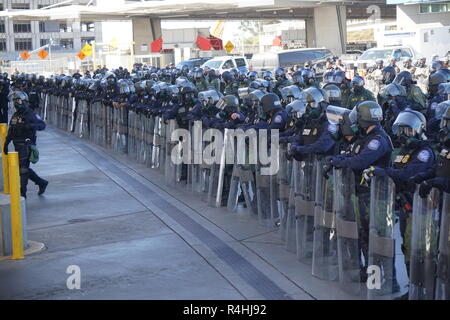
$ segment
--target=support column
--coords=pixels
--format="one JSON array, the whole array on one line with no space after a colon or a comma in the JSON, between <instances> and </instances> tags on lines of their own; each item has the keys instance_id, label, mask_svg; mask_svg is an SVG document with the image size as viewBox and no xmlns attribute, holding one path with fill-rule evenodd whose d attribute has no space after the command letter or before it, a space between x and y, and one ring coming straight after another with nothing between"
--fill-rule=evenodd
<instances>
[{"instance_id":1,"label":"support column","mask_svg":"<svg viewBox=\"0 0 450 320\"><path fill-rule=\"evenodd\" d=\"M307 47L316 47L315 35L315 31L314 18L308 18L306 19L305 19L306 39L306 43Z\"/></svg>"},{"instance_id":2,"label":"support column","mask_svg":"<svg viewBox=\"0 0 450 320\"><path fill-rule=\"evenodd\" d=\"M162 36L161 23L161 19L137 18L133 18L132 21L133 36L133 40L135 43L134 47L134 51L135 55L145 55L150 54L150 43L155 40Z\"/></svg>"},{"instance_id":3,"label":"support column","mask_svg":"<svg viewBox=\"0 0 450 320\"><path fill-rule=\"evenodd\" d=\"M314 8L314 43L315 47L324 47L330 49L335 55L340 55L346 52L346 13L345 6L322 6ZM307 32L308 30L308 22L307 24ZM309 39L308 34L306 39Z\"/></svg>"}]
</instances>

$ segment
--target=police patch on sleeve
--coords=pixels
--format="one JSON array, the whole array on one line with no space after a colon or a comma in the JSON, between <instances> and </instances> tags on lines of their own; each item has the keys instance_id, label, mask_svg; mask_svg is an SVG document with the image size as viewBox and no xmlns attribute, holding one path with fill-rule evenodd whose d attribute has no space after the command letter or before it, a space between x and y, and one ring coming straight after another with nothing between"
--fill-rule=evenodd
<instances>
[{"instance_id":1,"label":"police patch on sleeve","mask_svg":"<svg viewBox=\"0 0 450 320\"><path fill-rule=\"evenodd\" d=\"M337 131L337 125L333 124L329 124L328 126L328 130L331 134L335 134Z\"/></svg>"},{"instance_id":2,"label":"police patch on sleeve","mask_svg":"<svg viewBox=\"0 0 450 320\"><path fill-rule=\"evenodd\" d=\"M274 119L274 123L282 123L283 119L281 115L277 115Z\"/></svg>"},{"instance_id":3,"label":"police patch on sleeve","mask_svg":"<svg viewBox=\"0 0 450 320\"><path fill-rule=\"evenodd\" d=\"M380 141L376 139L373 139L369 142L368 147L369 149L374 151L378 149L380 145Z\"/></svg>"},{"instance_id":4,"label":"police patch on sleeve","mask_svg":"<svg viewBox=\"0 0 450 320\"><path fill-rule=\"evenodd\" d=\"M427 163L430 157L430 152L426 150L422 150L418 155L418 159L423 162Z\"/></svg>"}]
</instances>

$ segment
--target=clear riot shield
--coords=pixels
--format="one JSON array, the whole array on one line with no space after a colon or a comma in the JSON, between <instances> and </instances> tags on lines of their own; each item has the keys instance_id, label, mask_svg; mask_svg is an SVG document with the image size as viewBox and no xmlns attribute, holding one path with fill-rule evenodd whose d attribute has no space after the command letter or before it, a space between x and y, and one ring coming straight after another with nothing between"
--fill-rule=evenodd
<instances>
[{"instance_id":1,"label":"clear riot shield","mask_svg":"<svg viewBox=\"0 0 450 320\"><path fill-rule=\"evenodd\" d=\"M67 131L72 132L74 132L75 128L75 124L77 112L77 105L78 103L74 96L73 98L69 98L68 103L69 103L68 110L68 122Z\"/></svg>"},{"instance_id":2,"label":"clear riot shield","mask_svg":"<svg viewBox=\"0 0 450 320\"><path fill-rule=\"evenodd\" d=\"M358 199L356 194L355 177L352 169L346 168L338 169L334 168L333 175L335 188L333 188L334 194L334 202L336 218L337 245L338 255L339 281L340 288L347 293L354 295L359 295L361 290L360 273L360 251L358 243L358 228L357 217L359 209Z\"/></svg>"},{"instance_id":3,"label":"clear riot shield","mask_svg":"<svg viewBox=\"0 0 450 320\"><path fill-rule=\"evenodd\" d=\"M439 239L439 232L441 195L439 189L433 188L427 198L421 198L417 189L414 196L412 220L411 243L410 266L410 277L409 300L433 300L435 292L436 273Z\"/></svg>"},{"instance_id":4,"label":"clear riot shield","mask_svg":"<svg viewBox=\"0 0 450 320\"><path fill-rule=\"evenodd\" d=\"M172 153L174 152L178 153L178 148L179 142L171 142L171 134L177 127L177 121L173 119L168 121L166 128L166 145L165 152L166 150L165 162L166 160L165 167L165 181L167 185L171 186L175 186L176 182L176 174L177 166L174 162L172 158Z\"/></svg>"},{"instance_id":5,"label":"clear riot shield","mask_svg":"<svg viewBox=\"0 0 450 320\"><path fill-rule=\"evenodd\" d=\"M110 130L111 138L111 149L116 152L118 152L119 146L119 133L118 129L119 115L119 107L115 106L111 106L111 132Z\"/></svg>"},{"instance_id":6,"label":"clear riot shield","mask_svg":"<svg viewBox=\"0 0 450 320\"><path fill-rule=\"evenodd\" d=\"M114 117L115 111L113 106L111 105L110 105L106 107L106 135L105 133L106 141L106 145L107 147L112 149L113 136L114 136L113 132L114 128Z\"/></svg>"},{"instance_id":7,"label":"clear riot shield","mask_svg":"<svg viewBox=\"0 0 450 320\"><path fill-rule=\"evenodd\" d=\"M153 138L152 159L152 168L159 168L160 166L160 154L161 150L162 134L162 120L160 116L156 116L155 119L154 131Z\"/></svg>"},{"instance_id":8,"label":"clear riot shield","mask_svg":"<svg viewBox=\"0 0 450 320\"><path fill-rule=\"evenodd\" d=\"M128 132L127 122L128 122L127 118L128 116L127 107L123 106L118 109L118 115L119 113L118 122L118 152L122 153L126 153L127 152Z\"/></svg>"},{"instance_id":9,"label":"clear riot shield","mask_svg":"<svg viewBox=\"0 0 450 320\"><path fill-rule=\"evenodd\" d=\"M226 154L227 150L231 150L229 129L226 128L224 131L223 140L223 145L222 150L218 151L220 152L219 163L214 163L211 168L211 172L209 184L208 197L208 205L214 207L220 207L226 205L227 201L225 201L229 193L224 192L224 188L226 177L226 172L227 167L226 162Z\"/></svg>"},{"instance_id":10,"label":"clear riot shield","mask_svg":"<svg viewBox=\"0 0 450 320\"><path fill-rule=\"evenodd\" d=\"M285 236L286 226L288 212L290 192L291 190L290 179L291 173L292 161L288 161L286 157L287 148L287 144L280 144L279 149L279 170L277 176L278 193L277 204L277 208L279 213L280 219L280 231L282 235L282 240Z\"/></svg>"},{"instance_id":11,"label":"clear riot shield","mask_svg":"<svg viewBox=\"0 0 450 320\"><path fill-rule=\"evenodd\" d=\"M64 131L69 131L69 117L71 113L72 109L72 98L68 97L66 97L62 100L64 100L63 117L63 121L61 127Z\"/></svg>"},{"instance_id":12,"label":"clear riot shield","mask_svg":"<svg viewBox=\"0 0 450 320\"><path fill-rule=\"evenodd\" d=\"M95 142L96 139L97 129L96 125L98 120L97 117L98 115L96 111L97 111L97 108L98 102L94 101L92 101L90 105L89 112L89 127L90 135L89 139L91 142Z\"/></svg>"},{"instance_id":13,"label":"clear riot shield","mask_svg":"<svg viewBox=\"0 0 450 320\"><path fill-rule=\"evenodd\" d=\"M281 220L281 226L280 230L282 238L285 243L286 250L293 253L297 252L296 220L296 204L300 195L301 174L302 172L300 169L300 162L292 159L292 175L289 198L288 209L286 219L287 221ZM285 228L283 226L285 222Z\"/></svg>"},{"instance_id":14,"label":"clear riot shield","mask_svg":"<svg viewBox=\"0 0 450 320\"><path fill-rule=\"evenodd\" d=\"M80 134L82 125L80 120L81 118L83 106L85 104L85 100L84 99L80 99L77 103L77 111L74 117L73 122L73 132L75 136L81 138Z\"/></svg>"},{"instance_id":15,"label":"clear riot shield","mask_svg":"<svg viewBox=\"0 0 450 320\"><path fill-rule=\"evenodd\" d=\"M153 146L153 141L154 127L155 119L147 110L144 115L145 117L145 128L144 133L145 131L144 139L145 157L144 162L147 167L151 167L152 163L151 159L151 154Z\"/></svg>"},{"instance_id":16,"label":"clear riot shield","mask_svg":"<svg viewBox=\"0 0 450 320\"><path fill-rule=\"evenodd\" d=\"M441 215L441 220L439 240L438 256L437 267L437 274L435 296L435 300L450 300L450 193L444 193L443 197Z\"/></svg>"},{"instance_id":17,"label":"clear riot shield","mask_svg":"<svg viewBox=\"0 0 450 320\"><path fill-rule=\"evenodd\" d=\"M296 209L296 226L297 248L297 259L301 262L312 265L314 221L315 196L316 180L316 156L309 153L301 163L300 167L302 178L299 195L297 198Z\"/></svg>"},{"instance_id":18,"label":"clear riot shield","mask_svg":"<svg viewBox=\"0 0 450 320\"><path fill-rule=\"evenodd\" d=\"M62 96L58 96L57 99L55 106L56 110L57 117L56 120L56 125L58 128L62 128L63 117L64 105L65 98Z\"/></svg>"},{"instance_id":19,"label":"clear riot shield","mask_svg":"<svg viewBox=\"0 0 450 320\"><path fill-rule=\"evenodd\" d=\"M369 257L368 265L372 272L372 277L370 273L367 284L369 300L392 300L393 296L394 262L395 247L394 234L394 206L395 186L391 178L386 176L376 176L371 179L370 186L370 212L369 235Z\"/></svg>"},{"instance_id":20,"label":"clear riot shield","mask_svg":"<svg viewBox=\"0 0 450 320\"><path fill-rule=\"evenodd\" d=\"M272 213L270 199L270 176L262 174L263 167L261 165L257 165L256 170L256 195L257 201L258 219L260 223L265 226L272 227L274 223L272 219Z\"/></svg>"},{"instance_id":21,"label":"clear riot shield","mask_svg":"<svg viewBox=\"0 0 450 320\"><path fill-rule=\"evenodd\" d=\"M48 94L44 94L44 105L42 109L41 110L41 116L44 121L47 121L47 113L50 100L50 95Z\"/></svg>"},{"instance_id":22,"label":"clear riot shield","mask_svg":"<svg viewBox=\"0 0 450 320\"><path fill-rule=\"evenodd\" d=\"M143 113L141 108L139 108L136 117L135 125L136 139L136 154L137 152L136 158L139 163L144 163L145 157L146 157L145 152L145 116Z\"/></svg>"},{"instance_id":23,"label":"clear riot shield","mask_svg":"<svg viewBox=\"0 0 450 320\"><path fill-rule=\"evenodd\" d=\"M333 199L334 180L331 172L327 173L327 179L324 175L324 169L325 161L319 158L316 163L316 189L315 193L316 199L314 215L314 234L313 247L312 270L312 275L320 279L332 281L338 281L338 276L337 240L335 214Z\"/></svg>"},{"instance_id":24,"label":"clear riot shield","mask_svg":"<svg viewBox=\"0 0 450 320\"><path fill-rule=\"evenodd\" d=\"M202 121L189 121L189 130L191 138L191 164L188 165L188 181L187 185L188 191L196 195L200 195L202 187L201 170L202 148Z\"/></svg>"},{"instance_id":25,"label":"clear riot shield","mask_svg":"<svg viewBox=\"0 0 450 320\"><path fill-rule=\"evenodd\" d=\"M98 122L99 128L99 134L98 138L99 142L98 144L104 147L106 147L107 138L106 135L108 131L106 127L107 121L107 108L102 102L100 105L99 120L99 124Z\"/></svg>"}]
</instances>

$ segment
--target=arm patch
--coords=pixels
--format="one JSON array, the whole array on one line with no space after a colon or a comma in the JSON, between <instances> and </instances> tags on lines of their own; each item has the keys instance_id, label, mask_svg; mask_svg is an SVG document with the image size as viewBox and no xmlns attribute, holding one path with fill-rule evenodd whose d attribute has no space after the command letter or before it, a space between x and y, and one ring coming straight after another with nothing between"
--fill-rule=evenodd
<instances>
[{"instance_id":1,"label":"arm patch","mask_svg":"<svg viewBox=\"0 0 450 320\"><path fill-rule=\"evenodd\" d=\"M373 139L369 142L368 147L369 149L374 151L378 150L378 149L380 146L380 141L376 139Z\"/></svg>"},{"instance_id":2,"label":"arm patch","mask_svg":"<svg viewBox=\"0 0 450 320\"><path fill-rule=\"evenodd\" d=\"M277 115L274 119L274 123L282 123L283 119L281 115Z\"/></svg>"},{"instance_id":3,"label":"arm patch","mask_svg":"<svg viewBox=\"0 0 450 320\"><path fill-rule=\"evenodd\" d=\"M430 152L427 150L423 150L418 154L418 158L421 162L425 162L426 164L430 158Z\"/></svg>"}]
</instances>

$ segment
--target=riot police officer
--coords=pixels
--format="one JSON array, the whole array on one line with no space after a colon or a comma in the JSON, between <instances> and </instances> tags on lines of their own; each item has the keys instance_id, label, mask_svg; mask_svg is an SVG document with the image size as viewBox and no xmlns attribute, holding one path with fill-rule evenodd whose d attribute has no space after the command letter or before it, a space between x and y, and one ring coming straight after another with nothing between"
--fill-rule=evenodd
<instances>
[{"instance_id":1,"label":"riot police officer","mask_svg":"<svg viewBox=\"0 0 450 320\"><path fill-rule=\"evenodd\" d=\"M4 145L4 153L8 155L8 146L11 141L13 142L15 149L19 155L20 179L21 183L20 186L21 196L26 198L28 179L32 180L35 184L39 186L39 190L38 194L42 195L45 191L48 185L48 181L38 176L33 169L30 168L30 158L32 150L36 150L36 130L40 131L45 129L45 122L34 111L29 108L28 97L24 92L20 91L13 92L11 97L13 105L16 110L12 117L10 122L7 136Z\"/></svg>"},{"instance_id":2,"label":"riot police officer","mask_svg":"<svg viewBox=\"0 0 450 320\"><path fill-rule=\"evenodd\" d=\"M274 72L276 81L273 88L273 92L279 95L280 95L280 91L283 87L290 86L292 83L287 79L285 71L283 68L276 68Z\"/></svg>"},{"instance_id":3,"label":"riot police officer","mask_svg":"<svg viewBox=\"0 0 450 320\"><path fill-rule=\"evenodd\" d=\"M349 96L348 103L348 107L349 109L353 109L356 105L364 101L376 101L376 100L373 94L368 89L364 88L365 83L364 78L358 75L355 75L351 81L351 93Z\"/></svg>"},{"instance_id":4,"label":"riot police officer","mask_svg":"<svg viewBox=\"0 0 450 320\"><path fill-rule=\"evenodd\" d=\"M366 174L372 174L376 176L388 176L392 178L396 187L396 200L399 211L400 230L403 241L402 247L407 271L409 273L411 238L411 217L413 205L413 199L414 189L410 188L409 179L417 174L425 173L432 169L435 165L435 156L429 142L424 139L424 133L426 126L426 120L423 114L417 111L411 110L407 110L399 113L392 127L394 133L399 141L400 148L393 161L393 165L386 168L382 168L378 166L374 166L366 170Z\"/></svg>"},{"instance_id":5,"label":"riot police officer","mask_svg":"<svg viewBox=\"0 0 450 320\"><path fill-rule=\"evenodd\" d=\"M410 71L401 71L396 77L393 82L401 85L405 87L407 94L407 99L409 100L411 108L420 112L425 112L426 106L426 97L418 86L413 83L412 77Z\"/></svg>"},{"instance_id":6,"label":"riot police officer","mask_svg":"<svg viewBox=\"0 0 450 320\"><path fill-rule=\"evenodd\" d=\"M224 92L222 92L226 95L233 95L237 96L238 94L239 85L238 84L235 80L231 72L230 71L226 71L222 73L222 80L224 81L225 85Z\"/></svg>"},{"instance_id":7,"label":"riot police officer","mask_svg":"<svg viewBox=\"0 0 450 320\"><path fill-rule=\"evenodd\" d=\"M358 138L352 146L351 152L340 155L333 156L330 161L330 165L340 168L349 168L354 170L356 182L359 206L359 237L360 247L364 256L365 265L361 264L361 280L364 282L367 275L366 271L368 263L369 212L370 194L370 190L367 186L361 185L359 179L362 177L363 171L371 166L377 166L381 168L389 167L391 155L393 148L391 140L380 124L383 118L382 108L375 101L363 101L354 107L349 117L353 125L353 130L357 132Z\"/></svg>"}]
</instances>

